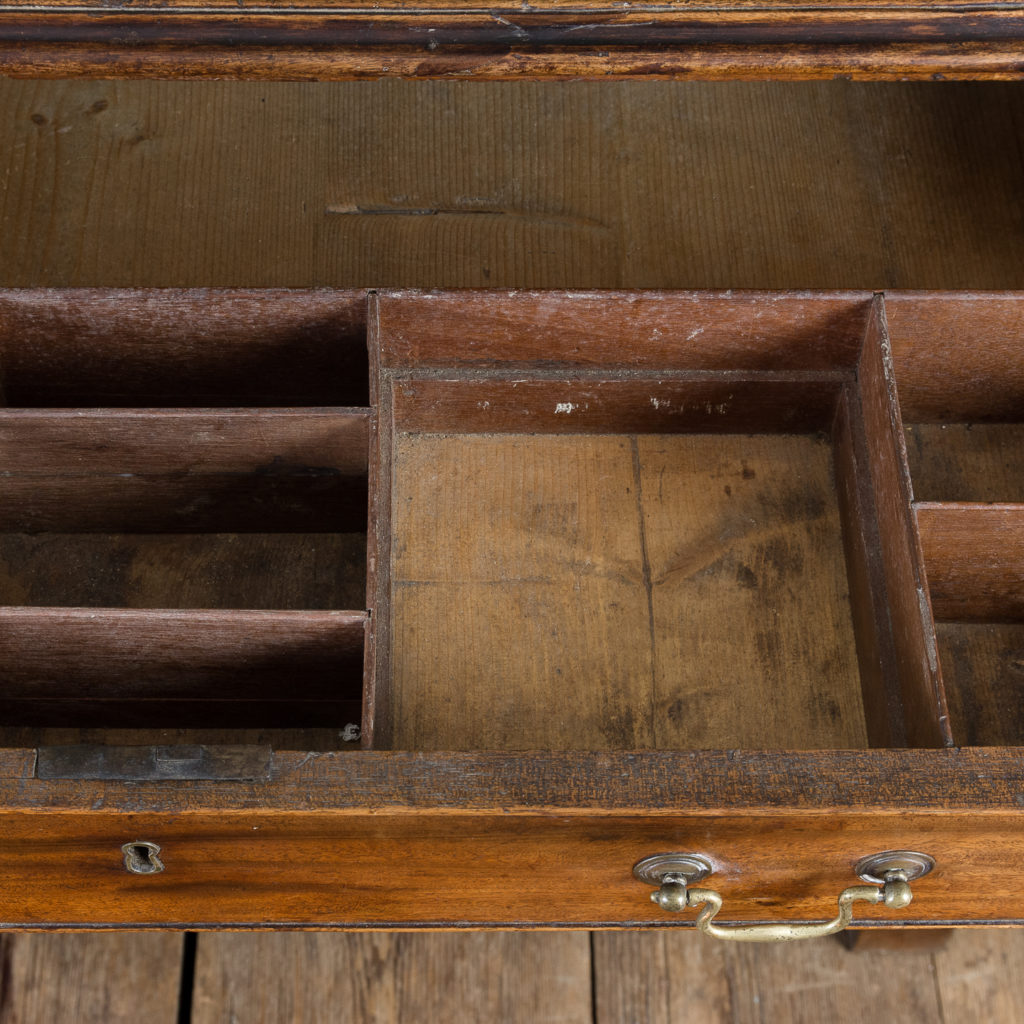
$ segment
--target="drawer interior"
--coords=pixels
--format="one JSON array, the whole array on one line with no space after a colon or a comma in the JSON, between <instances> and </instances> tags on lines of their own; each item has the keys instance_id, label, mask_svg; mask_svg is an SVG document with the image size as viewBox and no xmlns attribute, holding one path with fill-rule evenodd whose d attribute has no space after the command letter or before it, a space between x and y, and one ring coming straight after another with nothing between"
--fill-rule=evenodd
<instances>
[{"instance_id":1,"label":"drawer interior","mask_svg":"<svg viewBox=\"0 0 1024 1024\"><path fill-rule=\"evenodd\" d=\"M0 367L4 404L0 411L0 650L4 667L4 742L24 744L86 741L258 742L312 749L340 747L346 724L359 723L365 619L368 399L368 372L362 295L335 293L85 292L8 292L0 301Z\"/></svg>"},{"instance_id":2,"label":"drawer interior","mask_svg":"<svg viewBox=\"0 0 1024 1024\"><path fill-rule=\"evenodd\" d=\"M1024 378L1017 297L854 293L86 292L7 292L0 296L0 648L4 745L244 744L298 750L634 750L887 748L1019 743L1024 662L1024 507L1019 489Z\"/></svg>"},{"instance_id":3,"label":"drawer interior","mask_svg":"<svg viewBox=\"0 0 1024 1024\"><path fill-rule=\"evenodd\" d=\"M372 743L398 749L811 749L944 744L940 683L923 655L931 628L918 601L911 509L901 496L900 459L879 301L863 294L781 304L759 295L561 297L552 295L428 296L395 293L376 300L382 410L387 418L376 501L383 578L377 582L375 621L378 667L373 683Z\"/></svg>"},{"instance_id":4,"label":"drawer interior","mask_svg":"<svg viewBox=\"0 0 1024 1024\"><path fill-rule=\"evenodd\" d=\"M1015 297L999 295L962 297L904 296L887 303L916 518L920 535L930 600L936 621L937 647L955 742L966 745L1018 745L1024 742L1024 609L1024 346L1024 313Z\"/></svg>"}]
</instances>

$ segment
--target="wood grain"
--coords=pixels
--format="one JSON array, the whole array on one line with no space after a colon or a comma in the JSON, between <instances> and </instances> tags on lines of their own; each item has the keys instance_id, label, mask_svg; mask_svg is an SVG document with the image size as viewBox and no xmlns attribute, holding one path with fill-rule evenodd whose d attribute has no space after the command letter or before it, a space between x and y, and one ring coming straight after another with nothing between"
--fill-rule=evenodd
<instances>
[{"instance_id":1,"label":"wood grain","mask_svg":"<svg viewBox=\"0 0 1024 1024\"><path fill-rule=\"evenodd\" d=\"M73 1020L82 1024L131 1024L143 1019L155 1024L174 1024L178 1019L178 998L182 964L182 936L170 934L39 935L23 934L0 937L0 961L3 965L3 988L0 1000L0 1019L6 1024L30 1024L44 1021Z\"/></svg>"},{"instance_id":2,"label":"wood grain","mask_svg":"<svg viewBox=\"0 0 1024 1024\"><path fill-rule=\"evenodd\" d=\"M668 748L793 748L860 747L867 743L830 446L824 438L783 436L721 437L638 438L637 445L645 561L649 579L653 629L655 711L653 745Z\"/></svg>"},{"instance_id":3,"label":"wood grain","mask_svg":"<svg viewBox=\"0 0 1024 1024\"><path fill-rule=\"evenodd\" d=\"M970 16L913 2L871 10L850 6L737 5L721 3L702 9L625 12L604 5L569 12L561 2L548 5L559 13L515 8L487 18L456 3L403 10L395 1L372 15L340 5L321 5L312 11L288 10L243 12L183 4L152 11L98 5L68 14L58 8L13 11L0 18L0 57L5 74L113 76L144 73L171 78L197 77L342 78L388 74L409 77L593 77L618 73L636 76L745 77L755 70L763 76L810 78L845 72L887 79L930 73L953 77L1019 76L1020 13L1011 3L971 9Z\"/></svg>"},{"instance_id":4,"label":"wood grain","mask_svg":"<svg viewBox=\"0 0 1024 1024\"><path fill-rule=\"evenodd\" d=\"M983 423L922 423L906 425L905 431L914 498L926 502L1024 502L1024 423ZM1024 409L1023 395L1019 409Z\"/></svg>"},{"instance_id":5,"label":"wood grain","mask_svg":"<svg viewBox=\"0 0 1024 1024\"><path fill-rule=\"evenodd\" d=\"M954 739L962 745L1021 745L1024 739L1024 626L1020 623L949 623L939 623L937 628L938 646L946 682Z\"/></svg>"},{"instance_id":6,"label":"wood grain","mask_svg":"<svg viewBox=\"0 0 1024 1024\"><path fill-rule=\"evenodd\" d=\"M647 591L644 586L637 486L629 438L398 435L394 457L392 589L393 612L392 681L393 745L409 749L644 748L653 744L652 653Z\"/></svg>"},{"instance_id":7,"label":"wood grain","mask_svg":"<svg viewBox=\"0 0 1024 1024\"><path fill-rule=\"evenodd\" d=\"M368 412L338 409L186 410L6 410L0 411L0 471L5 479L0 502L0 520L9 532L224 532L228 531L351 532L366 528Z\"/></svg>"},{"instance_id":8,"label":"wood grain","mask_svg":"<svg viewBox=\"0 0 1024 1024\"><path fill-rule=\"evenodd\" d=\"M528 1024L590 1024L590 949L587 935L579 931L559 934L318 935L203 935L200 939L192 1020L199 1024L236 1020L284 1020L301 1024L344 1018L383 1024L418 1019L453 1021L488 1020Z\"/></svg>"},{"instance_id":9,"label":"wood grain","mask_svg":"<svg viewBox=\"0 0 1024 1024\"><path fill-rule=\"evenodd\" d=\"M20 608L0 607L0 658L4 665L3 699L96 700L297 701L359 699L365 614L361 612L306 612Z\"/></svg>"},{"instance_id":10,"label":"wood grain","mask_svg":"<svg viewBox=\"0 0 1024 1024\"><path fill-rule=\"evenodd\" d=\"M912 747L951 743L941 671L935 648L934 623L926 587L920 541L911 507L912 494L883 306L879 302L866 334L858 379L879 533L880 550L886 571L886 590L908 741Z\"/></svg>"},{"instance_id":11,"label":"wood grain","mask_svg":"<svg viewBox=\"0 0 1024 1024\"><path fill-rule=\"evenodd\" d=\"M929 954L891 952L872 955L851 955L833 940L821 939L800 943L798 953L794 946L730 944L687 933L670 931L655 933L597 933L593 940L598 1022L644 1021L648 1024L759 1024L770 1019L805 1024L826 1020L840 1024L861 1024L867 1005L895 1024L943 1019ZM856 932L873 937L882 933ZM997 935L995 947L1003 945Z\"/></svg>"},{"instance_id":12,"label":"wood grain","mask_svg":"<svg viewBox=\"0 0 1024 1024\"><path fill-rule=\"evenodd\" d=\"M0 281L9 286L238 286L538 288L1020 288L1024 282L1024 233L1019 230L1024 95L1011 85L947 83L935 89L850 83L753 83L487 84L382 82L335 84L41 82L0 79L6 145L0 147ZM318 344L281 346L281 357L257 356L258 342L240 339L227 366L224 389L230 394L231 367L252 352L251 374L275 405L303 400L280 394L274 373L256 374L264 360L284 382L303 351L322 352ZM364 404L332 394L336 376L309 374L314 404Z\"/></svg>"},{"instance_id":13,"label":"wood grain","mask_svg":"<svg viewBox=\"0 0 1024 1024\"><path fill-rule=\"evenodd\" d=\"M694 370L802 371L854 369L871 305L870 294L844 293L829 295L793 293L780 305L777 295L761 293L612 292L588 293L461 291L384 293L377 298L382 365L410 370L424 368L509 369L526 366L667 371Z\"/></svg>"},{"instance_id":14,"label":"wood grain","mask_svg":"<svg viewBox=\"0 0 1024 1024\"><path fill-rule=\"evenodd\" d=\"M820 920L833 913L838 892L855 881L852 865L864 854L908 846L934 854L941 867L915 885L913 905L901 913L872 904L858 910L862 925L1024 920L1024 896L1012 875L997 884L977 850L1012 864L1024 849L1019 813L923 814L905 809L871 813L796 814L780 810L741 815L565 813L560 807L533 814L401 814L377 808L350 814L195 810L175 816L149 811L126 815L100 808L78 814L43 812L5 814L0 864L5 876L5 923L10 926L99 924L129 921L141 926L341 927L442 926L448 927L645 925L677 928L692 924L692 917L670 919L649 900L649 888L632 878L631 865L647 854L680 848L709 856L716 867L712 880L726 901L722 916L728 920ZM120 845L141 839L159 844L167 869L157 877L130 876L121 863ZM373 755L365 752L337 754L351 765Z\"/></svg>"},{"instance_id":15,"label":"wood grain","mask_svg":"<svg viewBox=\"0 0 1024 1024\"><path fill-rule=\"evenodd\" d=\"M1024 619L1024 505L999 505L918 503L915 507L932 605L937 619L1011 621Z\"/></svg>"},{"instance_id":16,"label":"wood grain","mask_svg":"<svg viewBox=\"0 0 1024 1024\"><path fill-rule=\"evenodd\" d=\"M994 293L940 295L910 292L886 296L886 309L892 339L893 359L904 417L907 423L1020 421L1024 405L1024 358L1019 341L1024 329L1024 298L1020 294Z\"/></svg>"},{"instance_id":17,"label":"wood grain","mask_svg":"<svg viewBox=\"0 0 1024 1024\"><path fill-rule=\"evenodd\" d=\"M743 374L715 374L695 379L688 376L631 377L624 379L529 379L523 371L502 379L434 379L396 380L394 386L394 414L397 429L409 432L564 433L745 433L770 432L805 433L830 427L840 384L833 376L786 374L750 380Z\"/></svg>"},{"instance_id":18,"label":"wood grain","mask_svg":"<svg viewBox=\"0 0 1024 1024\"><path fill-rule=\"evenodd\" d=\"M399 435L395 462L393 709L396 746L412 749L478 748L797 747L864 745L864 726L829 448L816 438L695 436L675 438Z\"/></svg>"},{"instance_id":19,"label":"wood grain","mask_svg":"<svg viewBox=\"0 0 1024 1024\"><path fill-rule=\"evenodd\" d=\"M902 747L907 745L902 696L899 685L898 662L888 605L886 572L882 557L879 526L870 467L870 450L864 426L860 397L856 388L846 387L840 399L833 428L833 455L836 490L846 562L850 609L857 651L866 733L870 746Z\"/></svg>"},{"instance_id":20,"label":"wood grain","mask_svg":"<svg viewBox=\"0 0 1024 1024\"><path fill-rule=\"evenodd\" d=\"M1011 965L1019 961L1024 940L1024 932L1017 930L1001 930L997 932L955 932L948 949L934 956L936 983L946 1021L965 1019L972 1013L986 1020L1012 1020L1019 1017L1024 1007L1024 989L1019 975Z\"/></svg>"},{"instance_id":21,"label":"wood grain","mask_svg":"<svg viewBox=\"0 0 1024 1024\"><path fill-rule=\"evenodd\" d=\"M365 607L365 534L173 534L136 535L0 534L0 596L5 604L43 606L161 608L344 609Z\"/></svg>"},{"instance_id":22,"label":"wood grain","mask_svg":"<svg viewBox=\"0 0 1024 1024\"><path fill-rule=\"evenodd\" d=\"M365 343L365 296L362 292L289 291L272 287L259 291L199 289L24 289L0 291L0 357L9 405L43 407L129 407L367 406L367 357Z\"/></svg>"}]
</instances>

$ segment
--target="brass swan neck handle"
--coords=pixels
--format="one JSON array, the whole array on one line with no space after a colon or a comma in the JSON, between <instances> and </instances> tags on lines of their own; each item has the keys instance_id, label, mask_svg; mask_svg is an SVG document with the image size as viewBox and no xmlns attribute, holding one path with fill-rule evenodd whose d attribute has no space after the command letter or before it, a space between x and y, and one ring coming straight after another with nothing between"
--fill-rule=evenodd
<instances>
[{"instance_id":1,"label":"brass swan neck handle","mask_svg":"<svg viewBox=\"0 0 1024 1024\"><path fill-rule=\"evenodd\" d=\"M910 851L887 851L861 859L854 869L860 877L873 884L849 886L838 895L838 915L830 921L819 923L776 923L745 925L721 925L713 922L723 905L723 897L713 889L692 887L692 882L699 881L712 872L711 863L706 858L690 854L662 854L647 858L635 865L634 874L639 880L660 883L658 889L651 893L651 899L664 910L674 912L700 907L696 922L697 929L707 935L728 941L777 942L828 936L843 930L853 922L853 904L860 901L878 904L883 903L891 909L904 909L912 900L911 881L924 875L935 865L931 856Z\"/></svg>"}]
</instances>

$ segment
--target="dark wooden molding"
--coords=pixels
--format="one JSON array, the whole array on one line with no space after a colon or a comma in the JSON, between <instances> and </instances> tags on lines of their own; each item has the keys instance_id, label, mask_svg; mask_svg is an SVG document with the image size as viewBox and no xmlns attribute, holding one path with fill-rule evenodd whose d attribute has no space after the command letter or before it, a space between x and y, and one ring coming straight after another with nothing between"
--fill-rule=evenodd
<instances>
[{"instance_id":1,"label":"dark wooden molding","mask_svg":"<svg viewBox=\"0 0 1024 1024\"><path fill-rule=\"evenodd\" d=\"M632 7L619 4L569 4L554 0L522 7L483 8L422 0L413 8L392 0L368 8L315 0L302 4L199 3L195 0L87 3L27 1L0 11L0 72L16 76L299 79L418 78L766 78L1017 78L1024 74L1024 7L1018 3L932 3L915 0L834 5L824 4L706 2L694 7L680 2Z\"/></svg>"}]
</instances>

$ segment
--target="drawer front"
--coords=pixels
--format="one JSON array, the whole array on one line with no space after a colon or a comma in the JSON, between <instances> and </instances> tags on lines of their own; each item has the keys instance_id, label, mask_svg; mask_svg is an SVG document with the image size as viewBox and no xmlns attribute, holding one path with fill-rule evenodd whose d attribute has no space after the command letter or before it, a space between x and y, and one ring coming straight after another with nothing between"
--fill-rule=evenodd
<instances>
[{"instance_id":1,"label":"drawer front","mask_svg":"<svg viewBox=\"0 0 1024 1024\"><path fill-rule=\"evenodd\" d=\"M1024 822L1019 815L939 814L828 815L800 812L714 817L695 815L315 813L198 813L169 816L99 813L4 815L0 856L4 926L330 927L513 926L590 927L692 925L696 913L667 914L649 900L650 886L633 879L633 863L650 854L677 851L703 855L714 869L703 885L720 891L724 904L719 921L818 921L834 917L839 891L858 881L852 867L860 858L883 850L911 848L934 856L937 868L914 884L912 906L900 911L859 903L854 920L879 926L1024 921L1024 886L1017 867L1024 859ZM164 871L134 875L124 868L123 843L155 843Z\"/></svg>"}]
</instances>

